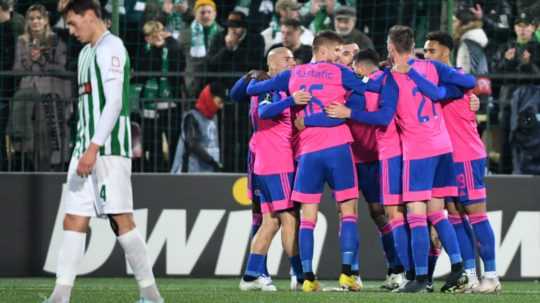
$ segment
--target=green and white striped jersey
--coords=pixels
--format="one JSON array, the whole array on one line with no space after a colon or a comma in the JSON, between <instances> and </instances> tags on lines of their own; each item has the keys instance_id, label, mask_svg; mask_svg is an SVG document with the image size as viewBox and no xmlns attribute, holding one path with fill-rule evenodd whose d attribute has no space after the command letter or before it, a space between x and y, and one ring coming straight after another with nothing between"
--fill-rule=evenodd
<instances>
[{"instance_id":1,"label":"green and white striped jersey","mask_svg":"<svg viewBox=\"0 0 540 303\"><path fill-rule=\"evenodd\" d=\"M88 44L81 50L78 60L78 117L76 141L73 155L80 158L92 141L101 145L99 155L113 155L127 157L132 157L131 139L129 90L130 70L129 57L121 39L106 31L94 46ZM115 124L109 134L102 129L98 131L98 126L104 126L100 121L105 105L110 102L121 102L121 109L118 118L114 121L109 122ZM99 131L102 138L98 140L96 135ZM107 86L107 92L104 91ZM114 105L120 106L120 103Z\"/></svg>"}]
</instances>

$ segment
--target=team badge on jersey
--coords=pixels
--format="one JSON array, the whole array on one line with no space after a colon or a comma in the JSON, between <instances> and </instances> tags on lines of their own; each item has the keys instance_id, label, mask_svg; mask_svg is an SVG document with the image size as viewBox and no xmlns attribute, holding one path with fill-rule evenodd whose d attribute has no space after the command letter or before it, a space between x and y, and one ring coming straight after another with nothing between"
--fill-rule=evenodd
<instances>
[{"instance_id":1,"label":"team badge on jersey","mask_svg":"<svg viewBox=\"0 0 540 303\"><path fill-rule=\"evenodd\" d=\"M79 85L79 91L78 89L79 96L82 96L87 94L91 94L92 92L92 86L91 82L87 82Z\"/></svg>"}]
</instances>

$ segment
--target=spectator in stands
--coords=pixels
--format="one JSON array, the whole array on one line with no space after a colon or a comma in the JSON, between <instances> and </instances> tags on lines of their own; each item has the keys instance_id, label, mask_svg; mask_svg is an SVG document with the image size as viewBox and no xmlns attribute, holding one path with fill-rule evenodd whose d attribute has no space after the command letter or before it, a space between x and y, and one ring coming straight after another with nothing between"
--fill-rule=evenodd
<instances>
[{"instance_id":1,"label":"spectator in stands","mask_svg":"<svg viewBox=\"0 0 540 303\"><path fill-rule=\"evenodd\" d=\"M486 34L482 28L482 21L474 15L470 6L461 6L454 16L453 27L454 38L458 47L456 57L456 65L461 68L467 73L480 74L486 74L488 71L488 67L486 55L484 50L488 43L488 39Z\"/></svg>"},{"instance_id":2,"label":"spectator in stands","mask_svg":"<svg viewBox=\"0 0 540 303\"><path fill-rule=\"evenodd\" d=\"M281 31L283 42L272 45L269 49L269 51L275 48L281 47L285 47L289 49L293 52L294 57L298 64L302 64L309 63L312 57L312 46L303 44L301 40L302 30L301 24L298 20L294 19L289 19L282 22Z\"/></svg>"},{"instance_id":3,"label":"spectator in stands","mask_svg":"<svg viewBox=\"0 0 540 303\"><path fill-rule=\"evenodd\" d=\"M142 87L143 107L141 121L143 132L144 168L162 172L169 171L172 152L176 145L180 129L180 122L181 118L180 105L175 101L180 95L180 89L183 85L181 77L161 75L153 77L141 77L136 80ZM139 50L133 65L135 70L143 72L159 72L164 73L185 71L185 57L180 48L177 40L172 37L171 33L165 31L163 25L158 21L148 21L143 28L146 43Z\"/></svg>"},{"instance_id":4,"label":"spectator in stands","mask_svg":"<svg viewBox=\"0 0 540 303\"><path fill-rule=\"evenodd\" d=\"M274 16L274 1L270 0L237 0L236 5L233 10L243 12L247 17L247 21L250 26L250 30L259 33L263 31L269 24Z\"/></svg>"},{"instance_id":5,"label":"spectator in stands","mask_svg":"<svg viewBox=\"0 0 540 303\"><path fill-rule=\"evenodd\" d=\"M510 1L504 0L499 0L495 1L475 1L476 3L470 9L478 20L482 20L483 24L483 28L490 42L487 49L488 58L497 51L497 47L510 39L512 34L511 23L514 15Z\"/></svg>"},{"instance_id":6,"label":"spectator in stands","mask_svg":"<svg viewBox=\"0 0 540 303\"><path fill-rule=\"evenodd\" d=\"M181 32L179 40L183 51L186 56L186 72L190 73L197 72L203 72L207 70L206 61L208 53L212 46L211 44L219 34L223 32L223 28L216 22L216 16L217 12L215 2L211 0L196 0L193 10L195 18L187 29ZM187 92L191 96L196 96L202 87L205 80L200 77L186 76L185 79Z\"/></svg>"},{"instance_id":7,"label":"spectator in stands","mask_svg":"<svg viewBox=\"0 0 540 303\"><path fill-rule=\"evenodd\" d=\"M316 34L321 31L325 30L329 30L333 29L332 22L332 17L335 11L341 4L335 0L310 0L305 3L300 12L302 19L302 23L307 26L312 32Z\"/></svg>"},{"instance_id":8,"label":"spectator in stands","mask_svg":"<svg viewBox=\"0 0 540 303\"><path fill-rule=\"evenodd\" d=\"M516 39L512 39L503 45L501 45L493 62L494 64L494 70L497 72L507 72L540 73L540 44L534 40L534 33L536 29L532 18L530 18L526 13L521 13L516 20L514 26L514 30L516 35Z\"/></svg>"},{"instance_id":9,"label":"spectator in stands","mask_svg":"<svg viewBox=\"0 0 540 303\"><path fill-rule=\"evenodd\" d=\"M283 41L283 38L281 30L281 26L285 20L291 19L300 20L300 15L299 11L302 6L295 0L277 0L275 7L276 13L273 17L268 28L261 32L265 42L265 53L268 53L270 47ZM307 45L311 45L313 41L314 37L312 32L303 26L301 26L301 34L300 39L302 44Z\"/></svg>"},{"instance_id":10,"label":"spectator in stands","mask_svg":"<svg viewBox=\"0 0 540 303\"><path fill-rule=\"evenodd\" d=\"M219 139L216 113L223 108L226 93L225 88L218 82L214 82L205 86L198 98L194 109L185 114L182 123L182 134L177 146L173 166L171 170L172 174L187 173L214 172L221 170Z\"/></svg>"},{"instance_id":11,"label":"spectator in stands","mask_svg":"<svg viewBox=\"0 0 540 303\"><path fill-rule=\"evenodd\" d=\"M14 29L10 3L6 0L0 0L0 41L2 41L2 46L0 49L0 71L7 71L12 69L12 67L15 55L15 49L16 35ZM0 171L5 169L6 159L6 150L5 141L6 128L9 115L9 98L11 97L15 83L13 77L7 76L0 76Z\"/></svg>"},{"instance_id":12,"label":"spectator in stands","mask_svg":"<svg viewBox=\"0 0 540 303\"><path fill-rule=\"evenodd\" d=\"M147 0L144 11L144 16L145 22L153 20L160 21L165 27L167 31L171 33L175 39L178 39L180 32L186 28L186 25L190 24L193 19L193 14L191 9L194 5L194 1L190 0Z\"/></svg>"},{"instance_id":13,"label":"spectator in stands","mask_svg":"<svg viewBox=\"0 0 540 303\"><path fill-rule=\"evenodd\" d=\"M26 13L26 24L24 34L18 38L14 66L14 71L50 73L53 75L24 76L21 81L18 91L14 94L11 110L9 131L13 141L16 152L30 161L34 170L50 170L54 165L63 170L63 165L68 158L67 154L68 140L66 121L73 110L67 106L67 100L70 96L70 82L54 75L65 70L66 58L66 46L51 29L49 24L48 13L44 6L37 4L30 7Z\"/></svg>"},{"instance_id":14,"label":"spectator in stands","mask_svg":"<svg viewBox=\"0 0 540 303\"><path fill-rule=\"evenodd\" d=\"M227 30L217 35L212 43L208 57L209 70L213 72L225 72L229 73L238 72L246 72L252 69L261 69L264 56L264 43L260 34L249 32L245 14L238 11L233 11L229 14L226 24ZM234 83L233 78L224 78L219 80L227 86L231 88Z\"/></svg>"},{"instance_id":15,"label":"spectator in stands","mask_svg":"<svg viewBox=\"0 0 540 303\"><path fill-rule=\"evenodd\" d=\"M357 17L356 10L352 7L347 6L343 6L335 10L334 23L334 28L337 33L343 38L346 43L354 43L361 49L368 49L366 48L374 49L373 43L369 37L356 28Z\"/></svg>"}]
</instances>

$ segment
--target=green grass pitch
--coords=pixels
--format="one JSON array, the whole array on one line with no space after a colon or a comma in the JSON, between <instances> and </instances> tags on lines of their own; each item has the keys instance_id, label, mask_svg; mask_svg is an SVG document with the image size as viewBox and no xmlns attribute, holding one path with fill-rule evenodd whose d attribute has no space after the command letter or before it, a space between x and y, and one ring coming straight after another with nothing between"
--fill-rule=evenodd
<instances>
[{"instance_id":1,"label":"green grass pitch","mask_svg":"<svg viewBox=\"0 0 540 303\"><path fill-rule=\"evenodd\" d=\"M497 295L443 294L439 293L427 294L396 294L388 293L379 289L380 282L372 281L365 283L365 289L360 293L324 292L307 294L288 291L288 280L277 280L276 284L278 288L283 290L273 293L249 292L239 292L238 287L239 279L205 279L167 278L158 280L161 292L167 302L197 302L204 303L217 302L221 303L230 302L248 302L253 303L266 302L275 303L298 302L304 303L317 302L345 303L350 302L360 303L409 302L431 303L462 302L478 302L493 303L504 302L517 303L528 302L540 303L540 283L531 281L527 282L503 282L503 292ZM96 302L102 303L111 302L117 303L124 302L133 303L137 298L137 288L133 279L125 278L79 278L74 289L71 302L77 303ZM49 294L54 283L54 278L17 278L9 279L0 279L0 303L12 303L41 302L40 296L44 296ZM336 281L323 281L324 286L336 286ZM439 288L443 284L439 281L435 286Z\"/></svg>"}]
</instances>

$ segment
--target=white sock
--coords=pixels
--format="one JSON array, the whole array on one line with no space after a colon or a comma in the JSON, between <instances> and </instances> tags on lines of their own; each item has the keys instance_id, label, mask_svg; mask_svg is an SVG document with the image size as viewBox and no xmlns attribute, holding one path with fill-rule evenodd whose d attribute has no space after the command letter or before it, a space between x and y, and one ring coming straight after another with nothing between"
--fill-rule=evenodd
<instances>
[{"instance_id":1,"label":"white sock","mask_svg":"<svg viewBox=\"0 0 540 303\"><path fill-rule=\"evenodd\" d=\"M493 279L499 278L498 277L497 272L495 271L488 271L484 272L484 278Z\"/></svg>"},{"instance_id":2,"label":"white sock","mask_svg":"<svg viewBox=\"0 0 540 303\"><path fill-rule=\"evenodd\" d=\"M134 229L118 237L118 240L123 248L125 253L126 258L134 273L137 282L139 286L141 296L147 300L156 301L162 300L156 285L155 280L147 253L145 242L137 229Z\"/></svg>"},{"instance_id":3,"label":"white sock","mask_svg":"<svg viewBox=\"0 0 540 303\"><path fill-rule=\"evenodd\" d=\"M69 302L72 288L76 277L78 265L84 254L86 237L86 233L82 233L68 230L63 232L63 238L58 257L57 271L56 276L57 276L55 288L50 298L52 302L59 303Z\"/></svg>"},{"instance_id":4,"label":"white sock","mask_svg":"<svg viewBox=\"0 0 540 303\"><path fill-rule=\"evenodd\" d=\"M471 277L472 276L476 276L476 269L472 268L473 269L465 269L465 271L467 275L467 276Z\"/></svg>"}]
</instances>

